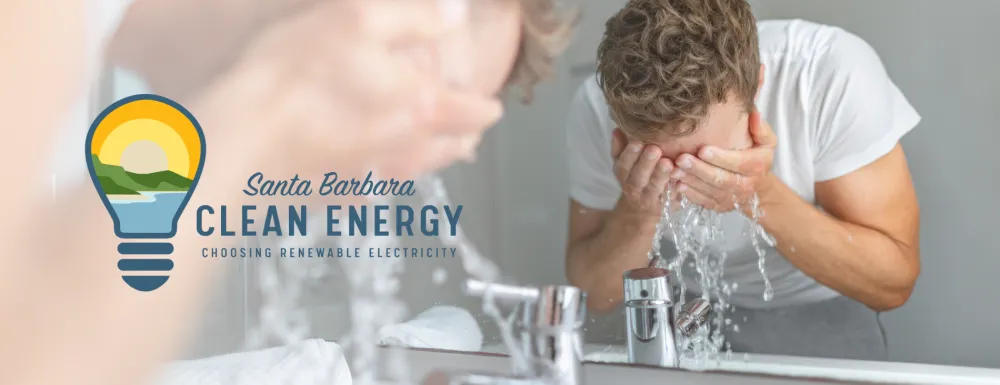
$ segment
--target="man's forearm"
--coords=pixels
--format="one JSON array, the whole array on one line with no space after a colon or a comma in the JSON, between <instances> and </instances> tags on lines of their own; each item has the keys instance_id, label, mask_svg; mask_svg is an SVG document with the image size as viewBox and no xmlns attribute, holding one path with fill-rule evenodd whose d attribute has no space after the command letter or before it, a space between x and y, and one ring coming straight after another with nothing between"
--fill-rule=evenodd
<instances>
[{"instance_id":1,"label":"man's forearm","mask_svg":"<svg viewBox=\"0 0 1000 385\"><path fill-rule=\"evenodd\" d=\"M97 378L104 384L122 384L146 381L151 366L171 357L186 339L195 315L204 300L202 293L210 276L220 265L199 259L200 248L223 244L224 239L200 237L193 231L194 209L182 216L178 234L170 241L177 247L171 258L175 264L171 279L164 287L154 292L143 293L125 287L115 263L119 257L115 247L121 241L115 237L111 220L92 187L81 184L74 189L66 189L66 198L47 207L39 207L33 221L20 221L24 225L10 251L26 262L18 264L18 276L2 285L12 293L23 291L30 302L8 297L0 300L11 315L3 321L5 349L0 349L0 356L11 362L41 363L75 361L78 368L71 371L34 370L29 367L0 374L0 383L54 384L72 382L90 384ZM129 368L126 372L103 363L114 362ZM143 349L136 349L136 341L141 337ZM66 325L65 319L75 320Z\"/></svg>"},{"instance_id":2,"label":"man's forearm","mask_svg":"<svg viewBox=\"0 0 1000 385\"><path fill-rule=\"evenodd\" d=\"M609 311L621 301L623 296L622 276L625 271L648 265L648 254L655 236L657 220L634 213L622 207L623 205L620 201L617 208L610 213L596 233L572 245L568 250L567 273L571 283L582 288L588 292L588 308L599 311Z\"/></svg>"},{"instance_id":3,"label":"man's forearm","mask_svg":"<svg viewBox=\"0 0 1000 385\"><path fill-rule=\"evenodd\" d=\"M777 247L789 262L817 281L876 310L889 310L902 305L909 297L919 268L912 263L914 250L873 229L842 221L822 211L805 201L774 176L766 192L761 193L760 216L758 220L762 227L775 238Z\"/></svg>"}]
</instances>

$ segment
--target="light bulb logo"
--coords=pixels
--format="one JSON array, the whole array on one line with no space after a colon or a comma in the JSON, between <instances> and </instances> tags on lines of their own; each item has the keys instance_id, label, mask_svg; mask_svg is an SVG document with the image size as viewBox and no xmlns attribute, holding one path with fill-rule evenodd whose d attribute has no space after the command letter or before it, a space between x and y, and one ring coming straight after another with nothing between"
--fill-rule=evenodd
<instances>
[{"instance_id":1,"label":"light bulb logo","mask_svg":"<svg viewBox=\"0 0 1000 385\"><path fill-rule=\"evenodd\" d=\"M205 161L205 139L201 128L193 116L179 104L158 95L135 95L120 100L103 111L92 124L86 140L86 162L96 189L113 220L115 234L120 238L128 240L119 244L118 252L124 256L117 262L125 282L132 288L145 292L154 290L165 284L174 265L169 256L175 250L171 243L157 240L166 240L175 236L179 218L198 182Z\"/></svg>"}]
</instances>

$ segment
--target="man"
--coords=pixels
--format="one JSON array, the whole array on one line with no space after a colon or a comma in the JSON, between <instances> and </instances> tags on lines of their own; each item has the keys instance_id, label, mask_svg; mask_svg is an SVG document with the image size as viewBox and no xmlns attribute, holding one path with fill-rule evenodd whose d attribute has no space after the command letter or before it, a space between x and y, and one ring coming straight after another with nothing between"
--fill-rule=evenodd
<instances>
[{"instance_id":1,"label":"man","mask_svg":"<svg viewBox=\"0 0 1000 385\"><path fill-rule=\"evenodd\" d=\"M885 340L877 315L905 304L919 274L919 208L900 140L921 119L888 76L877 54L863 40L841 29L797 20L756 22L745 0L632 0L610 20L599 50L598 75L586 81L575 96L568 119L571 186L567 272L570 282L589 291L591 310L608 311L622 300L622 272L649 264L648 256L669 183L688 201L722 213L726 240L710 247L727 255L724 279L736 288L728 300L738 309L724 316L739 326L723 328L733 351L879 360L885 358ZM765 270L773 288L773 300L763 299L764 282L748 230L753 196L759 197L759 223L776 241L775 247L767 247ZM684 278L690 291L701 294L697 281L690 273ZM664 239L664 254L673 247Z\"/></svg>"}]
</instances>

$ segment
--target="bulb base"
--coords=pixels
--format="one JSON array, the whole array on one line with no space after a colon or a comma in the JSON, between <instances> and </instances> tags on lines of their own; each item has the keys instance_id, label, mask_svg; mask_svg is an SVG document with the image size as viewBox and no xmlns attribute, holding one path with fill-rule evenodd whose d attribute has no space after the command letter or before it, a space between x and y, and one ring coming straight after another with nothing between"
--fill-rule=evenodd
<instances>
[{"instance_id":1,"label":"bulb base","mask_svg":"<svg viewBox=\"0 0 1000 385\"><path fill-rule=\"evenodd\" d=\"M118 269L124 273L158 273L162 275L122 275L123 280L132 288L143 292L153 291L164 285L169 277L165 274L173 269L174 263L168 258L123 258L118 261ZM118 252L123 255L170 255L174 249L173 245L169 243L136 243L126 242L118 245Z\"/></svg>"},{"instance_id":2,"label":"bulb base","mask_svg":"<svg viewBox=\"0 0 1000 385\"><path fill-rule=\"evenodd\" d=\"M123 280L131 287L136 290L143 292L149 292L157 289L165 284L169 277L167 276L122 276Z\"/></svg>"},{"instance_id":3,"label":"bulb base","mask_svg":"<svg viewBox=\"0 0 1000 385\"><path fill-rule=\"evenodd\" d=\"M118 252L123 255L168 255L173 253L174 249L173 244L160 242L161 243L136 243L127 242L118 244Z\"/></svg>"}]
</instances>

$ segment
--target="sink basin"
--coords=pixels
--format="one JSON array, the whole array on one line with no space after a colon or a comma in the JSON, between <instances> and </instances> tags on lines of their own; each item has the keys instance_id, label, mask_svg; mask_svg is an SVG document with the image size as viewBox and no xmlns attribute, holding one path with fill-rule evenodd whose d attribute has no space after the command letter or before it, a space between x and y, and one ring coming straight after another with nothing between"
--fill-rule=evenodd
<instances>
[{"instance_id":1,"label":"sink basin","mask_svg":"<svg viewBox=\"0 0 1000 385\"><path fill-rule=\"evenodd\" d=\"M804 385L821 383L832 384L851 384L847 382L810 378L789 378L756 374L721 372L703 372L614 364L584 363L583 368L583 385L602 385L612 383L627 383L631 385L726 385L730 384L749 385ZM417 383L434 369L459 369L472 372L480 371L491 373L501 373L509 369L509 359L505 356L493 353L465 353L424 349L402 349L410 368L409 373L411 382ZM385 350L391 348L379 348Z\"/></svg>"}]
</instances>

